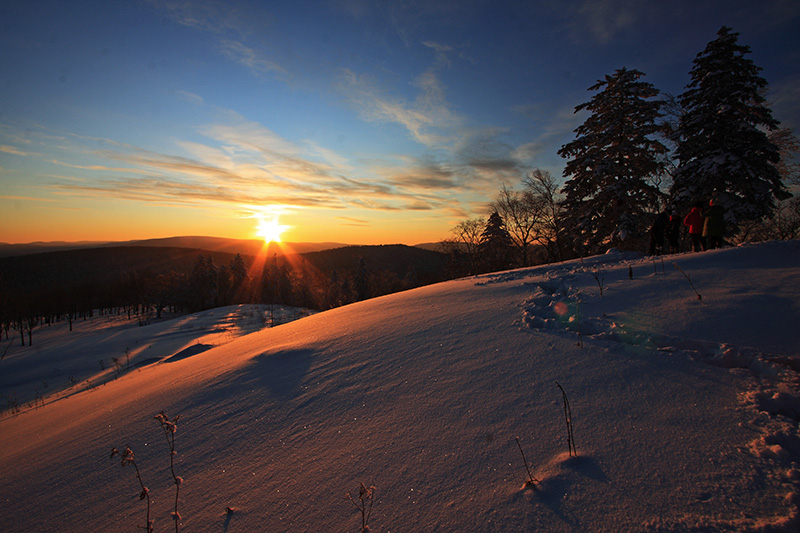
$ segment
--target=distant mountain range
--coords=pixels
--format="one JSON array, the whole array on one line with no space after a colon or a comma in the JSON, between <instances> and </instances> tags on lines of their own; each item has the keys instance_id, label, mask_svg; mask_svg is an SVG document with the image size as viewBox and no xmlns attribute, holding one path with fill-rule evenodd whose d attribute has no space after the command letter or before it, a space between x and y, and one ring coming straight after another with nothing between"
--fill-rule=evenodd
<instances>
[{"instance_id":1,"label":"distant mountain range","mask_svg":"<svg viewBox=\"0 0 800 533\"><path fill-rule=\"evenodd\" d=\"M95 241L63 242L59 241L47 242L37 242L22 244L0 244L0 257L7 257L52 252L96 248L121 247L131 246L144 247L183 248L257 256L264 247L264 241L255 239L234 239L214 237L194 236L181 236L177 237L126 241ZM275 243L269 243L269 255L276 253L281 256L285 253L302 253L346 246L346 244L325 242L326 243L283 243L279 246Z\"/></svg>"},{"instance_id":2,"label":"distant mountain range","mask_svg":"<svg viewBox=\"0 0 800 533\"><path fill-rule=\"evenodd\" d=\"M165 238L125 241L89 241L67 242L59 241L16 244L0 243L0 257L10 257L41 253L96 248L133 246L146 247L184 248L256 256L264 252L264 241L256 239L235 239L215 237L195 236L180 236ZM313 243L309 242L299 243L269 243L266 252L269 256L276 254L280 256L295 253L300 254L350 246L349 244L332 242ZM439 251L438 243L423 243L415 246L424 249Z\"/></svg>"}]
</instances>

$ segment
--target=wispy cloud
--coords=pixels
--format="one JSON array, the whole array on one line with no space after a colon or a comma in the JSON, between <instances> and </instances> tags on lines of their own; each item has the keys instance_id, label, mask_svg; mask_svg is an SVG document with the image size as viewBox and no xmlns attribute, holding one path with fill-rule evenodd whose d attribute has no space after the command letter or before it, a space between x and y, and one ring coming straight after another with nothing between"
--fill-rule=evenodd
<instances>
[{"instance_id":1,"label":"wispy cloud","mask_svg":"<svg viewBox=\"0 0 800 533\"><path fill-rule=\"evenodd\" d=\"M80 171L77 175L52 176L48 188L62 195L90 198L105 198L162 205L202 206L215 205L254 211L256 206L277 205L341 210L355 207L385 211L431 209L442 204L442 199L436 196L436 185L418 173L411 179L397 179L398 173L392 173L383 178L378 174L369 174L369 179L352 175L354 169L343 156L312 144L297 145L284 139L257 123L240 121L231 123L210 125L202 129L210 143L179 141L175 145L191 155L161 153L107 140L101 150L90 147L98 140L73 136L73 144L64 146L65 155L80 158L81 153L96 160L114 161L121 164L99 164L84 165L54 158L46 159L51 163ZM441 182L439 191L453 183Z\"/></svg>"},{"instance_id":2,"label":"wispy cloud","mask_svg":"<svg viewBox=\"0 0 800 533\"><path fill-rule=\"evenodd\" d=\"M344 225L362 227L369 226L369 221L364 219L357 218L351 217L343 217L339 216L341 217L336 217L336 219L341 221Z\"/></svg>"},{"instance_id":3,"label":"wispy cloud","mask_svg":"<svg viewBox=\"0 0 800 533\"><path fill-rule=\"evenodd\" d=\"M117 200L123 200L161 205L207 207L211 205L233 208L246 206L289 205L295 207L317 207L339 209L344 206L329 197L292 194L290 190L285 192L244 190L200 183L184 183L173 179L132 177L125 179L116 179L94 180L85 184L67 183L53 183L50 189L63 195L103 199L113 198Z\"/></svg>"},{"instance_id":4,"label":"wispy cloud","mask_svg":"<svg viewBox=\"0 0 800 533\"><path fill-rule=\"evenodd\" d=\"M573 41L583 43L588 39L599 44L606 44L612 41L619 33L635 27L643 16L647 16L648 11L654 11L657 6L648 6L638 0L582 0L574 2L567 2L555 1L545 4L550 14L562 20L565 27Z\"/></svg>"},{"instance_id":5,"label":"wispy cloud","mask_svg":"<svg viewBox=\"0 0 800 533\"><path fill-rule=\"evenodd\" d=\"M250 4L244 5L238 3L219 0L149 0L151 5L160 11L177 24L193 28L211 35L216 41L222 54L232 61L245 67L258 76L278 75L285 76L289 73L283 66L262 47L257 47L247 44L253 40L263 44L261 36L270 34L274 24L274 17L269 10L269 5ZM190 98L192 93L186 93Z\"/></svg>"},{"instance_id":6,"label":"wispy cloud","mask_svg":"<svg viewBox=\"0 0 800 533\"><path fill-rule=\"evenodd\" d=\"M271 22L272 17L267 9L256 3L243 5L223 0L147 0L149 4L178 24L219 35L230 34L244 36L255 33Z\"/></svg>"},{"instance_id":7,"label":"wispy cloud","mask_svg":"<svg viewBox=\"0 0 800 533\"><path fill-rule=\"evenodd\" d=\"M587 0L580 6L579 15L599 43L605 44L611 41L618 33L634 26L637 19L635 8L639 6L640 2L633 0L626 1L614 0L599 1L593 0Z\"/></svg>"},{"instance_id":8,"label":"wispy cloud","mask_svg":"<svg viewBox=\"0 0 800 533\"><path fill-rule=\"evenodd\" d=\"M413 85L420 90L413 101L409 101L399 96L389 94L379 88L377 82L369 76L357 74L349 70L343 70L339 80L340 92L347 97L362 119L372 122L395 123L403 126L410 134L413 139L426 147L433 149L450 149L458 137L454 131L463 123L463 118L453 112L444 97L444 92L439 80L433 72L426 72L414 81Z\"/></svg>"},{"instance_id":9,"label":"wispy cloud","mask_svg":"<svg viewBox=\"0 0 800 533\"><path fill-rule=\"evenodd\" d=\"M247 46L242 42L225 39L220 44L222 52L230 59L244 66L257 75L264 76L273 73L287 74L287 71L275 61L267 57L261 52L251 47Z\"/></svg>"},{"instance_id":10,"label":"wispy cloud","mask_svg":"<svg viewBox=\"0 0 800 533\"><path fill-rule=\"evenodd\" d=\"M535 164L540 157L548 155L552 156L553 145L557 145L564 142L564 139L572 138L574 130L583 120L583 116L574 112L574 106L568 105L554 111L536 106L520 106L515 110L538 124L536 138L515 147L512 152L512 157L524 165Z\"/></svg>"},{"instance_id":11,"label":"wispy cloud","mask_svg":"<svg viewBox=\"0 0 800 533\"><path fill-rule=\"evenodd\" d=\"M406 128L415 140L426 146L437 146L444 142L443 136L432 134L433 123L432 119L419 109L415 109L410 105L399 98L383 94L369 76L357 74L349 70L343 70L339 82L340 92L347 97L362 119L372 122L395 123L399 124Z\"/></svg>"},{"instance_id":12,"label":"wispy cloud","mask_svg":"<svg viewBox=\"0 0 800 533\"><path fill-rule=\"evenodd\" d=\"M23 151L13 146L5 145L0 145L0 152L16 155L23 156L37 155L32 152Z\"/></svg>"},{"instance_id":13,"label":"wispy cloud","mask_svg":"<svg viewBox=\"0 0 800 533\"><path fill-rule=\"evenodd\" d=\"M497 172L503 173L512 172L516 173L519 169L519 161L513 157L513 147L499 140L498 135L501 131L495 128L488 128L483 131L477 132L463 141L458 148L458 155L467 165L480 171Z\"/></svg>"},{"instance_id":14,"label":"wispy cloud","mask_svg":"<svg viewBox=\"0 0 800 533\"><path fill-rule=\"evenodd\" d=\"M459 185L455 172L447 171L436 166L422 165L394 169L390 174L389 180L394 186L421 191L428 193L439 191L450 190Z\"/></svg>"},{"instance_id":15,"label":"wispy cloud","mask_svg":"<svg viewBox=\"0 0 800 533\"><path fill-rule=\"evenodd\" d=\"M182 100L196 105L201 105L205 103L204 99L200 96L194 93L188 91L182 90L176 90L175 95Z\"/></svg>"},{"instance_id":16,"label":"wispy cloud","mask_svg":"<svg viewBox=\"0 0 800 533\"><path fill-rule=\"evenodd\" d=\"M455 49L451 46L428 40L422 42L422 45L432 49L436 52L436 60L434 66L436 68L449 67L453 65L450 59L450 55Z\"/></svg>"},{"instance_id":17,"label":"wispy cloud","mask_svg":"<svg viewBox=\"0 0 800 533\"><path fill-rule=\"evenodd\" d=\"M0 199L11 200L20 200L42 202L54 202L58 200L50 198L34 197L30 196L8 195L0 195Z\"/></svg>"}]
</instances>

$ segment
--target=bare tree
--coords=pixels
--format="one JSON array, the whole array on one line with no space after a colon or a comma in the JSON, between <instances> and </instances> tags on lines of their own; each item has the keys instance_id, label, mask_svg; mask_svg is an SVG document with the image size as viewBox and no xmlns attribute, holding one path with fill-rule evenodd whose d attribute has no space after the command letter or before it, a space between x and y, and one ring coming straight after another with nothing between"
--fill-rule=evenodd
<instances>
[{"instance_id":1,"label":"bare tree","mask_svg":"<svg viewBox=\"0 0 800 533\"><path fill-rule=\"evenodd\" d=\"M540 222L542 211L537 198L528 192L521 192L509 189L504 184L496 200L490 204L490 208L501 216L512 242L518 253L519 266L527 266L531 265L530 248L535 239L536 229Z\"/></svg>"},{"instance_id":2,"label":"bare tree","mask_svg":"<svg viewBox=\"0 0 800 533\"><path fill-rule=\"evenodd\" d=\"M731 239L733 243L750 242L758 242L777 239L788 240L800 237L800 197L796 196L778 201L773 212L767 217L761 220L747 221L741 224L739 233ZM775 165L785 186L787 187L800 185L800 163L797 158L800 153L800 141L789 128L779 128L768 133L768 137L778 149L781 158Z\"/></svg>"},{"instance_id":3,"label":"bare tree","mask_svg":"<svg viewBox=\"0 0 800 533\"><path fill-rule=\"evenodd\" d=\"M764 220L746 222L741 224L739 233L732 237L731 242L735 244L746 242L761 242L771 240L790 240L800 238L800 197L795 197L778 202L772 215Z\"/></svg>"},{"instance_id":4,"label":"bare tree","mask_svg":"<svg viewBox=\"0 0 800 533\"><path fill-rule=\"evenodd\" d=\"M529 205L535 206L538 211L537 222L535 229L535 243L547 251L548 261L553 262L560 261L565 259L562 246L563 227L562 222L563 211L561 205L561 197L558 184L549 172L541 169L536 169L526 175L523 181Z\"/></svg>"},{"instance_id":5,"label":"bare tree","mask_svg":"<svg viewBox=\"0 0 800 533\"><path fill-rule=\"evenodd\" d=\"M441 243L445 252L451 255L466 255L469 263L469 274L475 274L477 271L477 264L481 235L484 229L486 221L481 217L477 217L460 221L456 226L451 229L452 236L450 239L446 239Z\"/></svg>"},{"instance_id":6,"label":"bare tree","mask_svg":"<svg viewBox=\"0 0 800 533\"><path fill-rule=\"evenodd\" d=\"M779 162L775 164L785 185L800 185L800 159L797 158L800 153L800 141L795 135L793 130L789 128L779 128L768 133L768 138L778 149L780 156Z\"/></svg>"}]
</instances>

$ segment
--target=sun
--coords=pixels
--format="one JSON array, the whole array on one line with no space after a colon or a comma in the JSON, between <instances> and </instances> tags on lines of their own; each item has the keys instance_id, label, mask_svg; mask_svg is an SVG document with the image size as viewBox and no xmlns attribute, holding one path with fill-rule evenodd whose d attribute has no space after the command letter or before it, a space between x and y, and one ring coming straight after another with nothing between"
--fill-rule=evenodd
<instances>
[{"instance_id":1,"label":"sun","mask_svg":"<svg viewBox=\"0 0 800 533\"><path fill-rule=\"evenodd\" d=\"M256 231L257 235L262 238L266 242L281 242L281 235L288 227L280 224L277 216L270 219L259 218L258 225Z\"/></svg>"}]
</instances>

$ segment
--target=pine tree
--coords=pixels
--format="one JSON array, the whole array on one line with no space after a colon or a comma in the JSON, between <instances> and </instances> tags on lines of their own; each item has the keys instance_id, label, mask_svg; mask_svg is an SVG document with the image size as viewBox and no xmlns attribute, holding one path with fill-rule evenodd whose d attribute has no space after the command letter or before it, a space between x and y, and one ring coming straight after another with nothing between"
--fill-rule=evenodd
<instances>
[{"instance_id":1,"label":"pine tree","mask_svg":"<svg viewBox=\"0 0 800 533\"><path fill-rule=\"evenodd\" d=\"M644 75L641 71L622 68L590 87L590 91L600 91L588 102L577 106L575 112L588 109L592 114L582 125L575 129L576 139L562 147L557 153L568 160L563 175L568 178L564 186L564 226L571 232L576 250L580 253L599 253L609 246L622 246L624 240L633 243L648 230L653 211L657 210L660 192L652 182L665 172L667 149L656 137L665 132L665 125L660 122L662 101L654 99L660 92L649 83L638 80Z\"/></svg>"},{"instance_id":2,"label":"pine tree","mask_svg":"<svg viewBox=\"0 0 800 533\"><path fill-rule=\"evenodd\" d=\"M242 303L249 300L248 287L248 269L243 259L238 252L231 262L230 269L231 282L232 284L231 290L234 301L233 303Z\"/></svg>"},{"instance_id":3,"label":"pine tree","mask_svg":"<svg viewBox=\"0 0 800 533\"><path fill-rule=\"evenodd\" d=\"M233 280L234 286L238 288L246 282L248 277L248 269L243 259L238 252L231 262L230 270Z\"/></svg>"},{"instance_id":4,"label":"pine tree","mask_svg":"<svg viewBox=\"0 0 800 533\"><path fill-rule=\"evenodd\" d=\"M356 294L357 301L365 300L371 297L370 282L371 275L366 266L366 262L362 256L354 273L354 287Z\"/></svg>"},{"instance_id":5,"label":"pine tree","mask_svg":"<svg viewBox=\"0 0 800 533\"><path fill-rule=\"evenodd\" d=\"M191 307L193 311L213 308L217 305L219 293L218 290L218 270L211 255L207 256L199 255L196 259L189 280L189 286L192 300Z\"/></svg>"},{"instance_id":6,"label":"pine tree","mask_svg":"<svg viewBox=\"0 0 800 533\"><path fill-rule=\"evenodd\" d=\"M726 219L735 229L740 222L762 220L775 210L775 201L789 197L775 165L780 161L779 151L766 133L779 127L762 95L768 84L759 74L761 68L745 57L750 51L749 47L738 44L738 34L723 26L716 36L694 60L687 89L678 99L684 109L678 128L676 157L680 161L674 177L671 194L674 201L681 206L700 201L715 199L726 209Z\"/></svg>"},{"instance_id":7,"label":"pine tree","mask_svg":"<svg viewBox=\"0 0 800 533\"><path fill-rule=\"evenodd\" d=\"M506 227L502 217L494 210L489 218L480 237L479 246L479 255L483 266L483 270L488 272L508 269L512 262L513 241Z\"/></svg>"}]
</instances>

